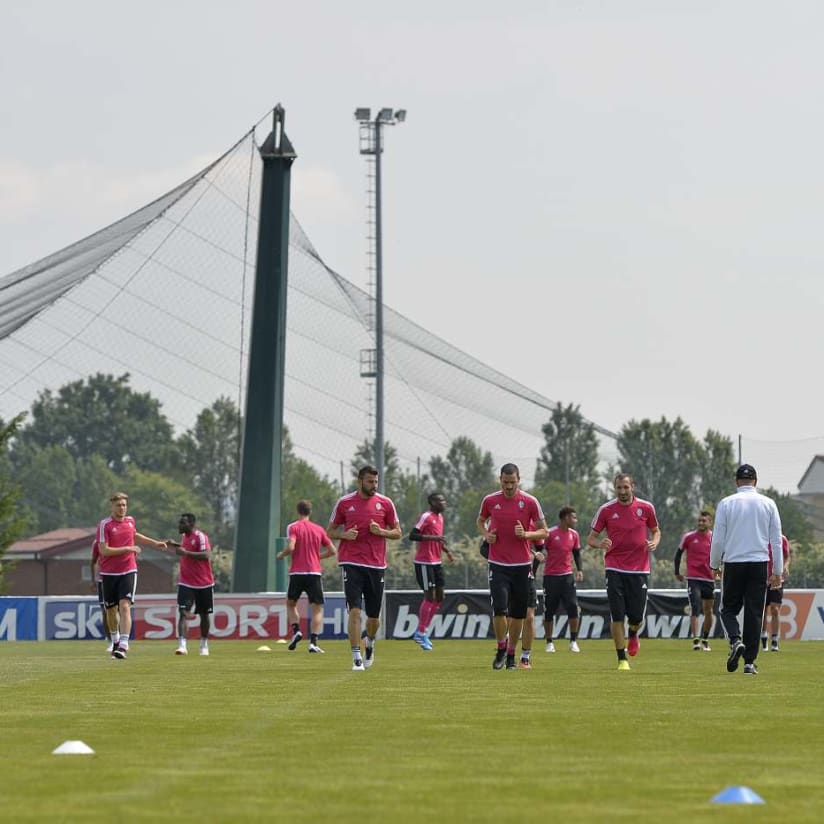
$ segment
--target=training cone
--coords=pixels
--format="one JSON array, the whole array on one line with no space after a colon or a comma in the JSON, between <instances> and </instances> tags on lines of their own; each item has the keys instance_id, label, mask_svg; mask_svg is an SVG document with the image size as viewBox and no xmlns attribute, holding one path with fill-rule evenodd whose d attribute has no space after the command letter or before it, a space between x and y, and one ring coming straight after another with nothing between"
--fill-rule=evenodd
<instances>
[{"instance_id":1,"label":"training cone","mask_svg":"<svg viewBox=\"0 0 824 824\"><path fill-rule=\"evenodd\" d=\"M78 740L70 740L65 742L52 751L52 754L68 754L83 755L94 754L94 750L92 749L82 741Z\"/></svg>"},{"instance_id":2,"label":"training cone","mask_svg":"<svg viewBox=\"0 0 824 824\"><path fill-rule=\"evenodd\" d=\"M256 651L261 652L272 652L271 648L267 645L262 645L258 647Z\"/></svg>"},{"instance_id":3,"label":"training cone","mask_svg":"<svg viewBox=\"0 0 824 824\"><path fill-rule=\"evenodd\" d=\"M732 804L765 804L764 800L750 788L743 786L732 786L726 788L711 799L713 803Z\"/></svg>"},{"instance_id":4,"label":"training cone","mask_svg":"<svg viewBox=\"0 0 824 824\"><path fill-rule=\"evenodd\" d=\"M281 638L277 640L278 645L279 644L286 644L287 642L288 641L284 638Z\"/></svg>"}]
</instances>

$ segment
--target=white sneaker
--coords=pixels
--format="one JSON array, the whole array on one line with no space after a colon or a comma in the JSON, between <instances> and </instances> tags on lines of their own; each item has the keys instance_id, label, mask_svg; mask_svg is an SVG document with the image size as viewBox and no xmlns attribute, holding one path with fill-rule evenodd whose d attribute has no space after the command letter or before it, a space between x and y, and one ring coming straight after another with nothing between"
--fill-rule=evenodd
<instances>
[{"instance_id":1,"label":"white sneaker","mask_svg":"<svg viewBox=\"0 0 824 824\"><path fill-rule=\"evenodd\" d=\"M369 669L374 663L374 646L370 647L366 647L364 660L363 662L365 669Z\"/></svg>"},{"instance_id":2,"label":"white sneaker","mask_svg":"<svg viewBox=\"0 0 824 824\"><path fill-rule=\"evenodd\" d=\"M358 659L353 662L352 671L358 672L361 671L365 671L363 660Z\"/></svg>"},{"instance_id":3,"label":"white sneaker","mask_svg":"<svg viewBox=\"0 0 824 824\"><path fill-rule=\"evenodd\" d=\"M113 650L114 644L113 646L113 642L110 641L107 646L106 651L107 654L111 654Z\"/></svg>"},{"instance_id":4,"label":"white sneaker","mask_svg":"<svg viewBox=\"0 0 824 824\"><path fill-rule=\"evenodd\" d=\"M208 656L210 655L208 646L201 646L199 652L200 656Z\"/></svg>"},{"instance_id":5,"label":"white sneaker","mask_svg":"<svg viewBox=\"0 0 824 824\"><path fill-rule=\"evenodd\" d=\"M546 646L546 652L549 653L555 653L556 651L553 641L549 641Z\"/></svg>"},{"instance_id":6,"label":"white sneaker","mask_svg":"<svg viewBox=\"0 0 824 824\"><path fill-rule=\"evenodd\" d=\"M319 653L323 654L325 651L317 645L309 643L308 649L309 653Z\"/></svg>"},{"instance_id":7,"label":"white sneaker","mask_svg":"<svg viewBox=\"0 0 824 824\"><path fill-rule=\"evenodd\" d=\"M580 653L580 649L577 643L577 641L573 640L570 643L569 648L570 652L576 653Z\"/></svg>"},{"instance_id":8,"label":"white sneaker","mask_svg":"<svg viewBox=\"0 0 824 824\"><path fill-rule=\"evenodd\" d=\"M186 645L179 645L175 651L175 655L187 655L188 651Z\"/></svg>"}]
</instances>

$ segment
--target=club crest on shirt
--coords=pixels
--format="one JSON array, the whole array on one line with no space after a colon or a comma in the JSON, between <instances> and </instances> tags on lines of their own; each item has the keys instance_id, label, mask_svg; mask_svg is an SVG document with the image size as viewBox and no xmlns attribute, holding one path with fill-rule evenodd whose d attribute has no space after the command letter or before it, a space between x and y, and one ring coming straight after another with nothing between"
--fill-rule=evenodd
<instances>
[{"instance_id":1,"label":"club crest on shirt","mask_svg":"<svg viewBox=\"0 0 824 824\"><path fill-rule=\"evenodd\" d=\"M518 502L518 508L522 510L524 508L525 504L523 500L522 500Z\"/></svg>"},{"instance_id":2,"label":"club crest on shirt","mask_svg":"<svg viewBox=\"0 0 824 824\"><path fill-rule=\"evenodd\" d=\"M636 515L640 517L641 516L643 515L643 509L639 507L639 508L636 509Z\"/></svg>"},{"instance_id":3,"label":"club crest on shirt","mask_svg":"<svg viewBox=\"0 0 824 824\"><path fill-rule=\"evenodd\" d=\"M380 502L376 502L375 508L377 509L375 510L381 510L382 508L382 506Z\"/></svg>"}]
</instances>

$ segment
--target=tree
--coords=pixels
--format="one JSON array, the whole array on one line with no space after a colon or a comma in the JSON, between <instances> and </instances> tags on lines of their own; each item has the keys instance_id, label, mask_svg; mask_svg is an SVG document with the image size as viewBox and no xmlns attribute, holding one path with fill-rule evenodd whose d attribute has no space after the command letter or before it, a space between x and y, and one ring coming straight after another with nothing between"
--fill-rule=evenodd
<instances>
[{"instance_id":1,"label":"tree","mask_svg":"<svg viewBox=\"0 0 824 824\"><path fill-rule=\"evenodd\" d=\"M396 479L400 472L400 467L397 455L397 451L389 442L385 442L384 447L383 487L387 495L391 498ZM366 465L375 465L374 442L367 439L358 446L350 463L350 467L353 479L357 477L360 468Z\"/></svg>"},{"instance_id":2,"label":"tree","mask_svg":"<svg viewBox=\"0 0 824 824\"><path fill-rule=\"evenodd\" d=\"M199 414L194 426L180 437L177 442L182 471L181 479L188 478L196 492L207 504L208 518L213 525L213 542L226 546L231 545L234 529L234 513L236 509L238 492L241 416L234 402L226 397L221 397Z\"/></svg>"},{"instance_id":3,"label":"tree","mask_svg":"<svg viewBox=\"0 0 824 824\"><path fill-rule=\"evenodd\" d=\"M160 410L160 403L148 393L137 393L129 387L129 373L116 377L99 373L86 379L67 384L54 393L48 389L41 392L32 407L30 424L20 430L19 446L47 447L63 446L75 460L87 459L96 454L101 455L111 470L121 475L131 465L148 470L163 471L169 466L174 447L171 425Z\"/></svg>"},{"instance_id":4,"label":"tree","mask_svg":"<svg viewBox=\"0 0 824 824\"><path fill-rule=\"evenodd\" d=\"M679 539L687 527L693 523L703 504L701 496L701 464L703 457L702 447L679 416L673 423L664 418L657 422L646 419L640 422L631 421L622 428L617 441L621 471L630 473L635 481L637 495L652 502L655 506L662 534L662 544L653 557L653 570L652 585L659 585L659 580L671 581L671 577L667 577L666 565L677 547ZM656 574L656 566L662 566L662 573Z\"/></svg>"},{"instance_id":5,"label":"tree","mask_svg":"<svg viewBox=\"0 0 824 824\"><path fill-rule=\"evenodd\" d=\"M328 522L334 506L341 494L338 485L324 476L320 475L314 467L295 455L294 448L288 429L284 427L282 439L282 456L281 535L285 535L286 526L297 518L296 509L297 502L303 499L311 501L313 506L313 519L325 527Z\"/></svg>"},{"instance_id":6,"label":"tree","mask_svg":"<svg viewBox=\"0 0 824 824\"><path fill-rule=\"evenodd\" d=\"M25 533L27 522L25 517L22 513L19 501L21 491L18 485L12 481L10 473L10 463L8 457L10 442L16 435L26 414L20 414L7 423L0 420L0 562L7 548ZM0 563L0 592L3 585L3 575L7 564Z\"/></svg>"},{"instance_id":7,"label":"tree","mask_svg":"<svg viewBox=\"0 0 824 824\"><path fill-rule=\"evenodd\" d=\"M795 544L807 545L814 543L814 531L805 514L801 504L793 499L791 495L778 492L775 488L770 487L761 491L776 502L781 520L783 534Z\"/></svg>"},{"instance_id":8,"label":"tree","mask_svg":"<svg viewBox=\"0 0 824 824\"><path fill-rule=\"evenodd\" d=\"M102 457L95 455L83 460L76 459L62 444L43 447L23 446L18 451L14 476L21 489L21 500L31 514L30 525L34 532L41 533L71 525L92 526L108 513L108 498L118 484L117 476L110 470Z\"/></svg>"},{"instance_id":9,"label":"tree","mask_svg":"<svg viewBox=\"0 0 824 824\"><path fill-rule=\"evenodd\" d=\"M578 483L591 487L594 491L599 485L598 462L598 442L594 425L584 419L579 406L558 404L552 411L550 419L541 429L546 440L537 463L535 480L536 485L552 481L557 481L565 484Z\"/></svg>"},{"instance_id":10,"label":"tree","mask_svg":"<svg viewBox=\"0 0 824 824\"><path fill-rule=\"evenodd\" d=\"M456 541L466 537L474 539L477 535L476 521L482 498L494 490L496 483L493 454L484 451L468 437L461 436L453 440L445 457L433 456L429 463L433 489L441 492L446 496L447 508L444 514L446 534Z\"/></svg>"},{"instance_id":11,"label":"tree","mask_svg":"<svg viewBox=\"0 0 824 824\"><path fill-rule=\"evenodd\" d=\"M130 469L122 480L122 489L129 494L129 514L134 516L139 533L161 540L177 536L177 526L180 514L184 512L191 512L195 513L208 512L208 508L203 500L189 487L163 474L139 469ZM198 527L211 536L213 524L206 518L198 517Z\"/></svg>"},{"instance_id":12,"label":"tree","mask_svg":"<svg viewBox=\"0 0 824 824\"><path fill-rule=\"evenodd\" d=\"M721 499L734 491L734 479L736 464L733 441L714 430L708 430L703 440L703 458L701 464L701 496L703 503L703 508L714 508Z\"/></svg>"}]
</instances>

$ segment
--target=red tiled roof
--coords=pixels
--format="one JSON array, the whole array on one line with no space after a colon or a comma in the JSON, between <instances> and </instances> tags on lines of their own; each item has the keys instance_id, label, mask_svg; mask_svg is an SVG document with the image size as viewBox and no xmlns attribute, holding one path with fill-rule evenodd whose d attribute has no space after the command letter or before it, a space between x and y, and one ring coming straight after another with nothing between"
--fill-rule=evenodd
<instances>
[{"instance_id":1,"label":"red tiled roof","mask_svg":"<svg viewBox=\"0 0 824 824\"><path fill-rule=\"evenodd\" d=\"M14 542L6 551L7 557L17 554L29 554L56 549L68 544L74 544L88 540L90 547L92 538L95 532L96 527L71 527L58 529Z\"/></svg>"}]
</instances>

